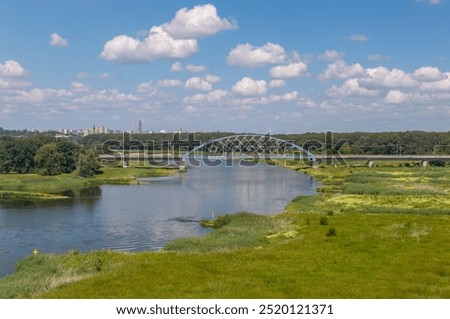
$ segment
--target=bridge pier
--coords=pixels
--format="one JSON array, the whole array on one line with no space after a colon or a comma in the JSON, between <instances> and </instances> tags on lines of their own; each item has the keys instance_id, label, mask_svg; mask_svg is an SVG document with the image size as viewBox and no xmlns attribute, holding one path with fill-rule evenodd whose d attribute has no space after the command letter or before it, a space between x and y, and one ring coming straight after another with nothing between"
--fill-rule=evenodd
<instances>
[{"instance_id":1,"label":"bridge pier","mask_svg":"<svg viewBox=\"0 0 450 319\"><path fill-rule=\"evenodd\" d=\"M186 170L186 165L185 161L181 161L178 165L179 172L185 172Z\"/></svg>"},{"instance_id":2,"label":"bridge pier","mask_svg":"<svg viewBox=\"0 0 450 319\"><path fill-rule=\"evenodd\" d=\"M310 166L312 167L310 168L317 169L319 167L320 161L316 159L317 160L311 160Z\"/></svg>"}]
</instances>

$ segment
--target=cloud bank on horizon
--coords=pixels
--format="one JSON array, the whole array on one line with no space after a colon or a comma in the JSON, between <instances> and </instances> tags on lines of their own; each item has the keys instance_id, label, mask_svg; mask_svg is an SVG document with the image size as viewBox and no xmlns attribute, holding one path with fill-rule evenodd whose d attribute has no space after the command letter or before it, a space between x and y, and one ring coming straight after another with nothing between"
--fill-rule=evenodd
<instances>
[{"instance_id":1,"label":"cloud bank on horizon","mask_svg":"<svg viewBox=\"0 0 450 319\"><path fill-rule=\"evenodd\" d=\"M142 25L147 20L141 11L142 18L125 22L115 21L107 31L101 26L109 20L85 20L99 27L93 36L88 27L75 29L70 22L49 23L48 29L63 29L60 33L53 32L46 36L53 51L33 39L34 50L22 51L18 44L8 52L0 52L0 128L88 128L94 123L120 129L130 129L135 119L141 119L148 130L177 129L208 131L296 132L334 130L338 131L425 130L450 130L450 32L450 26L445 14L448 8L443 0L421 0L399 1L390 18L383 19L387 1L376 2L343 14L342 18L355 17L349 28L343 26L336 4L323 0L329 9L336 9L336 22L317 19L326 13L308 4L296 1L295 8L285 8L283 18L275 7L265 4L254 13L248 10L249 4L222 5L228 16L221 14L220 2L177 8L165 22L157 14L146 27L148 31L142 31ZM417 24L406 30L401 18L409 14L408 9L416 13ZM367 22L367 8L374 9L368 14L381 20L373 25ZM12 43L22 36L10 37L0 33L6 43ZM95 8L100 11L114 4L107 1ZM312 20L298 18L300 12L310 13ZM139 10L152 10L151 5L143 5ZM3 9L17 9L12 2ZM393 32L378 30L384 26ZM437 33L433 22L441 27ZM134 32L120 32L121 28ZM36 38L42 37L37 29ZM117 6L117 16L122 12Z\"/></svg>"}]
</instances>

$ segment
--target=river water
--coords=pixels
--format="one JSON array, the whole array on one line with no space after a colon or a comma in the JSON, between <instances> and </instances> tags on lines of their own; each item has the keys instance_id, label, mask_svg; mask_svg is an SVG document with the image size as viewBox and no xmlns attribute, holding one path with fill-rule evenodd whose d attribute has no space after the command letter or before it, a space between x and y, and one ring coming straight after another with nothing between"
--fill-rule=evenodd
<instances>
[{"instance_id":1,"label":"river water","mask_svg":"<svg viewBox=\"0 0 450 319\"><path fill-rule=\"evenodd\" d=\"M307 175L290 170L261 164L252 167L235 164L231 166L223 165L216 167L189 167L187 172L168 177L143 179L143 185L109 185L65 192L71 199L53 202L33 203L23 201L0 203L0 276L12 273L17 261L31 254L34 249L47 253L60 253L72 250L88 251L94 249L108 249L126 251L159 250L169 241L175 238L201 235L211 231L200 226L199 221L204 218L211 218L211 211L218 215L243 211L265 214L281 212L288 202L298 195L307 195L315 193L316 181Z\"/></svg>"}]
</instances>

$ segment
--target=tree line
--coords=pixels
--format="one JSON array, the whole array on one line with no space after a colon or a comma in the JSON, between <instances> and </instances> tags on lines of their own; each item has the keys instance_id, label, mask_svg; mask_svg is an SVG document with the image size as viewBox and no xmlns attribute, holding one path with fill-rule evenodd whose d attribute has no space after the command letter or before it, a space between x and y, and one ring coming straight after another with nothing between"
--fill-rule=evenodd
<instances>
[{"instance_id":1,"label":"tree line","mask_svg":"<svg viewBox=\"0 0 450 319\"><path fill-rule=\"evenodd\" d=\"M16 131L10 132L2 130L0 136L0 173L37 173L43 175L55 175L76 172L81 176L86 177L92 176L100 169L99 153L108 153L111 149L120 150L134 150L163 151L177 149L189 150L207 141L237 134L230 132L206 132L173 134L169 133L161 134L96 134L83 137L73 137L69 139L59 139L52 134L33 133L26 131ZM450 132L437 132L410 131L406 132L388 132L372 133L364 132L342 133L330 133L277 134L273 136L290 141L306 149L316 153L332 150L338 151L342 154L395 155L450 155ZM17 133L27 133L22 135Z\"/></svg>"},{"instance_id":2,"label":"tree line","mask_svg":"<svg viewBox=\"0 0 450 319\"><path fill-rule=\"evenodd\" d=\"M330 134L324 133L276 134L272 136L291 141L307 149L316 149L319 145L323 148L332 148L340 141L346 141L339 150L342 153L360 155L358 154L379 155L413 155L450 154L450 132L404 131L406 132L360 132L344 133L334 132ZM93 134L85 137L77 136L72 136L71 141L86 148L92 147L97 149L101 152L106 152L109 146L123 150L167 150L179 146L188 149L207 141L237 134L232 132L218 132L172 133L135 134L124 133L120 134L115 133L109 134ZM34 133L26 130L21 131L15 130L4 130L0 127L0 136L19 136L33 138L33 136L42 136L43 134ZM57 132L50 132L46 135L56 136Z\"/></svg>"},{"instance_id":3,"label":"tree line","mask_svg":"<svg viewBox=\"0 0 450 319\"><path fill-rule=\"evenodd\" d=\"M372 133L364 132L342 133L330 133L277 134L272 136L285 140L291 141L300 146L316 153L328 149L338 148L339 152L343 154L392 155L450 155L450 132L438 132L409 131L405 132L388 132ZM190 133L172 134L168 133L160 134L156 133L150 134L97 134L84 137L80 143L87 147L98 147L104 153L108 152L108 148L113 148L121 150L168 150L179 147L186 149L191 149L196 146L207 141L237 134L229 132L198 132Z\"/></svg>"},{"instance_id":4,"label":"tree line","mask_svg":"<svg viewBox=\"0 0 450 319\"><path fill-rule=\"evenodd\" d=\"M363 154L372 155L450 155L450 132L435 132L413 131L408 131L404 132L386 132L372 133L364 132L342 133L311 133L299 134L279 135L280 138L294 141L297 145L304 146L314 145L314 141L322 142L326 148L332 148L339 144L340 141L344 142L339 151L343 154L352 154L359 155Z\"/></svg>"},{"instance_id":5,"label":"tree line","mask_svg":"<svg viewBox=\"0 0 450 319\"><path fill-rule=\"evenodd\" d=\"M76 171L81 177L91 177L100 169L100 163L98 153L95 148L81 146L71 141L58 139L50 135L42 134L36 134L19 137L9 136L0 136L0 173L15 173L19 174L36 173L42 175L51 176L70 173Z\"/></svg>"}]
</instances>

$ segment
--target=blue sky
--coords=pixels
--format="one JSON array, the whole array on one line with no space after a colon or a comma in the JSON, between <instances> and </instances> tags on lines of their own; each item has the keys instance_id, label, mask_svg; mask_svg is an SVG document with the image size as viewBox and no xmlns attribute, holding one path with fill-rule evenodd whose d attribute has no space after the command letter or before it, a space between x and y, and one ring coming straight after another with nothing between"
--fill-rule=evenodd
<instances>
[{"instance_id":1,"label":"blue sky","mask_svg":"<svg viewBox=\"0 0 450 319\"><path fill-rule=\"evenodd\" d=\"M396 131L411 130L450 131L450 3L445 0L369 0L365 1L347 0L210 1L94 0L47 0L31 1L1 0L0 8L0 127L11 129L33 129L86 128L95 125L130 131L136 119L142 121L144 130L230 131L264 133L299 133L309 131Z\"/></svg>"}]
</instances>

